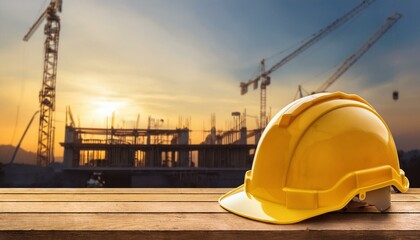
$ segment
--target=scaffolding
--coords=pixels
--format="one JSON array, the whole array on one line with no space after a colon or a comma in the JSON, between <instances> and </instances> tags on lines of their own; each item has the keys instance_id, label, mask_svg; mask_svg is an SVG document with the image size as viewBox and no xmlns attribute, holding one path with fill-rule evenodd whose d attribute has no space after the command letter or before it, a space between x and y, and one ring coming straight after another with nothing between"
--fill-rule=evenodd
<instances>
[{"instance_id":1,"label":"scaffolding","mask_svg":"<svg viewBox=\"0 0 420 240\"><path fill-rule=\"evenodd\" d=\"M247 131L245 127L234 129L216 134L216 130L212 129L204 142L197 144L190 144L190 128L164 129L125 129L103 128L83 128L68 124L65 133L65 142L60 144L64 147L64 167L69 168L168 168L174 167L181 168L242 168L251 167L256 144L247 144Z\"/></svg>"}]
</instances>

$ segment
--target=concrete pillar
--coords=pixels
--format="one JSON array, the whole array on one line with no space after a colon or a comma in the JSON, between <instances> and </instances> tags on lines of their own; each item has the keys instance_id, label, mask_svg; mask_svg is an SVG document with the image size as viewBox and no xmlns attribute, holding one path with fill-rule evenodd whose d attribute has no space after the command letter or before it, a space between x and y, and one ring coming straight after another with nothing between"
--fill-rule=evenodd
<instances>
[{"instance_id":1,"label":"concrete pillar","mask_svg":"<svg viewBox=\"0 0 420 240\"><path fill-rule=\"evenodd\" d=\"M260 139L262 134L262 130L260 129L256 130L253 131L256 131L255 136L255 144L257 145Z\"/></svg>"},{"instance_id":2,"label":"concrete pillar","mask_svg":"<svg viewBox=\"0 0 420 240\"><path fill-rule=\"evenodd\" d=\"M75 159L73 158L75 157L74 153L75 149L73 147L69 147L69 145L71 146L74 142L75 144L75 138L77 137L75 133L74 128L70 126L66 126L65 130L64 149L63 164L65 168L78 167L78 163L74 162ZM78 156L79 154L75 155Z\"/></svg>"},{"instance_id":3,"label":"concrete pillar","mask_svg":"<svg viewBox=\"0 0 420 240\"><path fill-rule=\"evenodd\" d=\"M183 128L185 129L180 129L178 133L178 144L181 145L188 145L189 143L189 129L187 128ZM189 154L188 150L179 150L179 167L189 167Z\"/></svg>"},{"instance_id":4,"label":"concrete pillar","mask_svg":"<svg viewBox=\"0 0 420 240\"><path fill-rule=\"evenodd\" d=\"M211 133L210 144L215 144L216 142L216 131L215 127L212 127L211 129Z\"/></svg>"},{"instance_id":5,"label":"concrete pillar","mask_svg":"<svg viewBox=\"0 0 420 240\"><path fill-rule=\"evenodd\" d=\"M246 127L242 127L240 130L240 137L239 144L247 144L247 129Z\"/></svg>"}]
</instances>

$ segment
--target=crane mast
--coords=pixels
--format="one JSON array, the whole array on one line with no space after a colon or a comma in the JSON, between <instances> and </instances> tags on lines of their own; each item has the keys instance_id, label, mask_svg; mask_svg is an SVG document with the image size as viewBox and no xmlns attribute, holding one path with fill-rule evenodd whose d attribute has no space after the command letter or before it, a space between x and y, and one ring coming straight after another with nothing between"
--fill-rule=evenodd
<instances>
[{"instance_id":1,"label":"crane mast","mask_svg":"<svg viewBox=\"0 0 420 240\"><path fill-rule=\"evenodd\" d=\"M41 89L39 93L40 111L38 137L37 160L37 166L47 166L54 161L54 137L55 133L54 120L56 89L56 81L57 69L58 51L60 27L60 18L56 12L61 12L62 4L62 0L51 0L47 8L33 25L23 39L24 41L28 41L33 34L46 18L46 23L44 27L44 33L46 37L44 43L44 55L43 78Z\"/></svg>"},{"instance_id":2,"label":"crane mast","mask_svg":"<svg viewBox=\"0 0 420 240\"><path fill-rule=\"evenodd\" d=\"M373 0L365 0L358 5L349 12L340 18L336 20L326 27L322 29L316 33L307 41L295 50L269 69L265 71L265 60L263 59L260 64L260 69L261 71L259 75L253 79L240 83L241 95L247 94L249 85L253 85L254 90L258 88L259 81L261 80L260 89L260 129L265 128L267 123L266 110L266 87L270 84L271 80L269 75L284 65L321 39L329 33L336 29L338 27L343 24L356 15L372 3L375 1Z\"/></svg>"},{"instance_id":3,"label":"crane mast","mask_svg":"<svg viewBox=\"0 0 420 240\"><path fill-rule=\"evenodd\" d=\"M347 58L337 70L317 89L314 93L324 92L357 61L361 57L395 24L402 16L400 13L395 13L388 17L385 22L368 40L368 41L353 54Z\"/></svg>"}]
</instances>

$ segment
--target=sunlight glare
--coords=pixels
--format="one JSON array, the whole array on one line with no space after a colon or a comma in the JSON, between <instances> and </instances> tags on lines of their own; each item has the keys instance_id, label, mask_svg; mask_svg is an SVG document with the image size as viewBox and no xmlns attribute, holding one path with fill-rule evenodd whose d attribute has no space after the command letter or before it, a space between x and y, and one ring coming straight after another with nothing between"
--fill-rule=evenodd
<instances>
[{"instance_id":1,"label":"sunlight glare","mask_svg":"<svg viewBox=\"0 0 420 240\"><path fill-rule=\"evenodd\" d=\"M96 101L92 104L94 104L94 113L96 117L100 118L104 118L111 117L114 112L115 112L125 105L125 103L121 101L104 100L102 101Z\"/></svg>"}]
</instances>

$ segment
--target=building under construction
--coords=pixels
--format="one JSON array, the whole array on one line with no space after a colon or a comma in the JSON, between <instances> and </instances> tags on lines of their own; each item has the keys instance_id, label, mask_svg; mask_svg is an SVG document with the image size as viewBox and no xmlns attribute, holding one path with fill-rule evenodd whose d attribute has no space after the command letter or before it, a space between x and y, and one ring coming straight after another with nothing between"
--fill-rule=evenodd
<instances>
[{"instance_id":1,"label":"building under construction","mask_svg":"<svg viewBox=\"0 0 420 240\"><path fill-rule=\"evenodd\" d=\"M234 185L243 180L244 172L251 167L260 130L248 131L238 115L236 125L228 131L216 131L214 125L215 117L212 116L212 126L203 142L199 143L191 143L191 130L187 127L171 129L148 128L144 129L136 128L90 128L76 127L72 122L66 124L65 141L61 144L64 148L64 171L74 180L69 186L82 186L90 174L95 173L103 174L111 181L123 181L125 184L116 184L112 186L129 186L133 187L164 186L203 186ZM80 179L80 183L74 182L75 179ZM152 176L153 182L147 179Z\"/></svg>"},{"instance_id":2,"label":"building under construction","mask_svg":"<svg viewBox=\"0 0 420 240\"><path fill-rule=\"evenodd\" d=\"M190 140L189 135L190 131L188 128L178 129L133 129L79 128L71 126L66 126L65 141L61 144L64 148L64 168L89 168L89 169L101 167L108 168L158 168L162 167L177 168L248 168L251 166L253 154L255 150L255 144L246 144L247 134L246 127L238 131L232 130L228 131L222 135L218 135L214 137L210 134L207 139L212 138L217 139L214 142L208 141L198 144L190 144ZM231 140L231 144L225 144L226 139Z\"/></svg>"}]
</instances>

